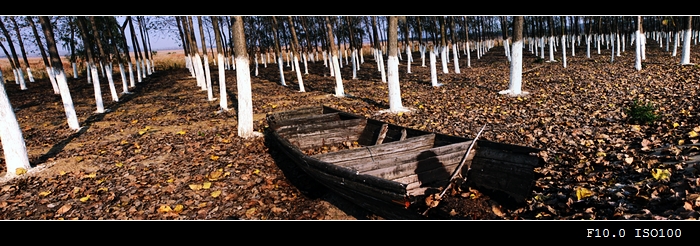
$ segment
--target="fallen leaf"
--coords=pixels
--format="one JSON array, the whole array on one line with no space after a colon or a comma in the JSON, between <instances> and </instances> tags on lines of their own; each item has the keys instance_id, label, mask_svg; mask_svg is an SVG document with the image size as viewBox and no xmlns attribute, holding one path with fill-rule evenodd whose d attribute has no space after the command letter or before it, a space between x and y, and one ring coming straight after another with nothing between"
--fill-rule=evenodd
<instances>
[{"instance_id":1,"label":"fallen leaf","mask_svg":"<svg viewBox=\"0 0 700 246\"><path fill-rule=\"evenodd\" d=\"M191 184L190 183L189 188L193 190L198 190L202 189L202 185L200 184Z\"/></svg>"},{"instance_id":2,"label":"fallen leaf","mask_svg":"<svg viewBox=\"0 0 700 246\"><path fill-rule=\"evenodd\" d=\"M212 161L217 161L220 157L215 155L211 155L210 158Z\"/></svg>"},{"instance_id":3,"label":"fallen leaf","mask_svg":"<svg viewBox=\"0 0 700 246\"><path fill-rule=\"evenodd\" d=\"M624 159L625 163L630 164L634 161L634 158L633 157L629 157Z\"/></svg>"},{"instance_id":4,"label":"fallen leaf","mask_svg":"<svg viewBox=\"0 0 700 246\"><path fill-rule=\"evenodd\" d=\"M118 162L114 165L117 167L122 167L124 164L122 162Z\"/></svg>"},{"instance_id":5,"label":"fallen leaf","mask_svg":"<svg viewBox=\"0 0 700 246\"><path fill-rule=\"evenodd\" d=\"M223 171L223 169L220 169L210 172L207 178L211 181L215 181L219 179L222 175Z\"/></svg>"},{"instance_id":6,"label":"fallen leaf","mask_svg":"<svg viewBox=\"0 0 700 246\"><path fill-rule=\"evenodd\" d=\"M27 170L24 168L16 168L15 171L16 175L22 175L27 173Z\"/></svg>"},{"instance_id":7,"label":"fallen leaf","mask_svg":"<svg viewBox=\"0 0 700 246\"><path fill-rule=\"evenodd\" d=\"M177 204L173 210L174 212L179 213L183 211L184 210L184 206L180 204Z\"/></svg>"},{"instance_id":8,"label":"fallen leaf","mask_svg":"<svg viewBox=\"0 0 700 246\"><path fill-rule=\"evenodd\" d=\"M61 206L56 212L57 215L61 215L67 212L71 209L72 206L69 204L64 204L66 205Z\"/></svg>"},{"instance_id":9,"label":"fallen leaf","mask_svg":"<svg viewBox=\"0 0 700 246\"><path fill-rule=\"evenodd\" d=\"M171 207L167 205L162 205L156 210L160 213L167 213L173 211Z\"/></svg>"},{"instance_id":10,"label":"fallen leaf","mask_svg":"<svg viewBox=\"0 0 700 246\"><path fill-rule=\"evenodd\" d=\"M688 134L690 138L694 138L699 136L697 132L695 131L690 131Z\"/></svg>"},{"instance_id":11,"label":"fallen leaf","mask_svg":"<svg viewBox=\"0 0 700 246\"><path fill-rule=\"evenodd\" d=\"M650 171L654 179L659 180L663 180L670 179L671 174L668 170L664 169L652 169Z\"/></svg>"},{"instance_id":12,"label":"fallen leaf","mask_svg":"<svg viewBox=\"0 0 700 246\"><path fill-rule=\"evenodd\" d=\"M82 202L85 202L89 200L91 196L90 195L86 195L85 197L80 198L81 203Z\"/></svg>"},{"instance_id":13,"label":"fallen leaf","mask_svg":"<svg viewBox=\"0 0 700 246\"><path fill-rule=\"evenodd\" d=\"M43 197L48 195L51 194L51 191L43 191L45 192L40 192L39 195Z\"/></svg>"},{"instance_id":14,"label":"fallen leaf","mask_svg":"<svg viewBox=\"0 0 700 246\"><path fill-rule=\"evenodd\" d=\"M185 130L181 130L176 133L179 135L185 135L186 133L186 131Z\"/></svg>"},{"instance_id":15,"label":"fallen leaf","mask_svg":"<svg viewBox=\"0 0 700 246\"><path fill-rule=\"evenodd\" d=\"M253 174L257 175L260 174L261 171L258 169L257 169L253 171Z\"/></svg>"},{"instance_id":16,"label":"fallen leaf","mask_svg":"<svg viewBox=\"0 0 700 246\"><path fill-rule=\"evenodd\" d=\"M202 186L202 189L207 189L211 188L212 183L210 182L204 182Z\"/></svg>"},{"instance_id":17,"label":"fallen leaf","mask_svg":"<svg viewBox=\"0 0 700 246\"><path fill-rule=\"evenodd\" d=\"M211 193L210 195L215 198L216 198L222 193L221 190L219 190L215 191L211 192Z\"/></svg>"},{"instance_id":18,"label":"fallen leaf","mask_svg":"<svg viewBox=\"0 0 700 246\"><path fill-rule=\"evenodd\" d=\"M577 200L581 200L581 199L589 197L593 195L593 193L591 190L584 188L580 187L576 189L576 192Z\"/></svg>"}]
</instances>

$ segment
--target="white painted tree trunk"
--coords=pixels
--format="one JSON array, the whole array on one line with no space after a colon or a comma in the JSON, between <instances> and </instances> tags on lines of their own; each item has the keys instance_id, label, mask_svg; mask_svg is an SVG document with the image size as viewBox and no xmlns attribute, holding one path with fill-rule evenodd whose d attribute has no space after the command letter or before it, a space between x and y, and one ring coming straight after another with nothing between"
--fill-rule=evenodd
<instances>
[{"instance_id":1,"label":"white painted tree trunk","mask_svg":"<svg viewBox=\"0 0 700 246\"><path fill-rule=\"evenodd\" d=\"M254 70L254 76L257 77L258 75L258 68L259 66L257 54L255 54L254 57L255 57L254 60L254 65L255 63ZM292 71L294 71L294 67L293 66Z\"/></svg>"},{"instance_id":2,"label":"white painted tree trunk","mask_svg":"<svg viewBox=\"0 0 700 246\"><path fill-rule=\"evenodd\" d=\"M571 56L574 57L575 57L575 38L572 36L570 44L571 48Z\"/></svg>"},{"instance_id":3,"label":"white painted tree trunk","mask_svg":"<svg viewBox=\"0 0 700 246\"><path fill-rule=\"evenodd\" d=\"M561 38L562 52L562 63L564 68L568 67L567 66L566 53L566 36L564 35L563 34Z\"/></svg>"},{"instance_id":4,"label":"white painted tree trunk","mask_svg":"<svg viewBox=\"0 0 700 246\"><path fill-rule=\"evenodd\" d=\"M471 43L467 42L466 45L467 62L467 67L469 68L471 67L471 63L470 52L471 54L470 44Z\"/></svg>"},{"instance_id":5,"label":"white painted tree trunk","mask_svg":"<svg viewBox=\"0 0 700 246\"><path fill-rule=\"evenodd\" d=\"M280 56L278 57L277 58L277 64L279 69L280 75L280 82L282 86L287 86L285 80L282 57Z\"/></svg>"},{"instance_id":6,"label":"white painted tree trunk","mask_svg":"<svg viewBox=\"0 0 700 246\"><path fill-rule=\"evenodd\" d=\"M509 49L508 39L506 39L503 41L505 52L505 56L506 56L508 61L511 62L511 57Z\"/></svg>"},{"instance_id":7,"label":"white painted tree trunk","mask_svg":"<svg viewBox=\"0 0 700 246\"><path fill-rule=\"evenodd\" d=\"M398 66L399 64L398 57L394 56L389 56L387 61L388 71L388 84L390 111L395 113L400 112L405 110L402 105L400 88L399 79Z\"/></svg>"},{"instance_id":8,"label":"white painted tree trunk","mask_svg":"<svg viewBox=\"0 0 700 246\"><path fill-rule=\"evenodd\" d=\"M406 47L407 65L407 73L410 74L411 72L411 64L413 60L411 52L411 45L407 45Z\"/></svg>"},{"instance_id":9,"label":"white painted tree trunk","mask_svg":"<svg viewBox=\"0 0 700 246\"><path fill-rule=\"evenodd\" d=\"M196 72L196 76L197 86L199 86L202 91L203 91L207 90L206 83L206 79L204 70L204 66L201 58L199 54L195 54L195 63L194 61Z\"/></svg>"},{"instance_id":10,"label":"white painted tree trunk","mask_svg":"<svg viewBox=\"0 0 700 246\"><path fill-rule=\"evenodd\" d=\"M63 104L65 113L67 118L67 122L70 129L75 130L79 130L80 126L78 121L77 116L72 99L67 82L67 79L63 70L59 71L53 68L51 69L55 76L57 84L59 89ZM90 77L90 75L87 76Z\"/></svg>"},{"instance_id":11,"label":"white painted tree trunk","mask_svg":"<svg viewBox=\"0 0 700 246\"><path fill-rule=\"evenodd\" d=\"M429 53L430 59L431 82L431 83L433 87L440 86L442 85L438 83L437 78L436 58L436 52L434 46Z\"/></svg>"},{"instance_id":12,"label":"white painted tree trunk","mask_svg":"<svg viewBox=\"0 0 700 246\"><path fill-rule=\"evenodd\" d=\"M677 54L677 49L679 42L679 32L676 32L674 36L674 45L672 55L672 57L675 57Z\"/></svg>"},{"instance_id":13,"label":"white painted tree trunk","mask_svg":"<svg viewBox=\"0 0 700 246\"><path fill-rule=\"evenodd\" d=\"M691 64L690 61L690 50L692 29L686 29L684 32L683 44L680 64L682 65L686 65Z\"/></svg>"},{"instance_id":14,"label":"white painted tree trunk","mask_svg":"<svg viewBox=\"0 0 700 246\"><path fill-rule=\"evenodd\" d=\"M60 94L60 91L56 81L56 77L54 71L53 73L52 67L45 67L48 78L49 77L52 87L54 91L54 94ZM1 82L5 83L4 82L4 81L0 81ZM0 76L2 75L0 72Z\"/></svg>"},{"instance_id":15,"label":"white painted tree trunk","mask_svg":"<svg viewBox=\"0 0 700 246\"><path fill-rule=\"evenodd\" d=\"M641 39L639 30L636 30L635 33L635 46L636 50L635 63L635 68L638 72L639 71L643 68L642 67L641 60L642 62L641 55L641 42L638 41Z\"/></svg>"},{"instance_id":16,"label":"white painted tree trunk","mask_svg":"<svg viewBox=\"0 0 700 246\"><path fill-rule=\"evenodd\" d=\"M615 52L615 40L611 40L612 46L613 46L611 50L611 57L610 62L612 63L614 62ZM615 39L614 36L615 35L610 35L611 39Z\"/></svg>"},{"instance_id":17,"label":"white painted tree trunk","mask_svg":"<svg viewBox=\"0 0 700 246\"><path fill-rule=\"evenodd\" d=\"M646 35L641 33L640 34L639 38L640 36L641 50L641 56L642 60L646 60L645 52L646 48Z\"/></svg>"},{"instance_id":18,"label":"white painted tree trunk","mask_svg":"<svg viewBox=\"0 0 700 246\"><path fill-rule=\"evenodd\" d=\"M425 67L426 67L425 62L425 58L426 46L422 45L419 48L421 55L422 65L420 66Z\"/></svg>"},{"instance_id":19,"label":"white painted tree trunk","mask_svg":"<svg viewBox=\"0 0 700 246\"><path fill-rule=\"evenodd\" d=\"M5 159L6 169L6 176L10 177L15 176L18 168L21 168L27 170L31 168L23 135L15 114L5 89L4 83L0 83L0 142L2 146ZM1 74L0 76L0 80L5 81Z\"/></svg>"},{"instance_id":20,"label":"white painted tree trunk","mask_svg":"<svg viewBox=\"0 0 700 246\"><path fill-rule=\"evenodd\" d=\"M96 65L92 64L91 63L89 68L91 72L92 77L96 103L97 113L103 113L105 112L104 108L99 79L99 75L98 70Z\"/></svg>"},{"instance_id":21,"label":"white painted tree trunk","mask_svg":"<svg viewBox=\"0 0 700 246\"><path fill-rule=\"evenodd\" d=\"M544 37L540 37L540 57L543 61L545 58L545 39Z\"/></svg>"},{"instance_id":22,"label":"white painted tree trunk","mask_svg":"<svg viewBox=\"0 0 700 246\"><path fill-rule=\"evenodd\" d=\"M356 79L357 77L357 71L356 58L355 54L356 54L355 50L354 49L351 53L352 72L352 79Z\"/></svg>"},{"instance_id":23,"label":"white painted tree trunk","mask_svg":"<svg viewBox=\"0 0 700 246\"><path fill-rule=\"evenodd\" d=\"M458 57L457 46L455 45L452 46L453 50L453 58L454 70L456 74L460 74L459 62Z\"/></svg>"},{"instance_id":24,"label":"white painted tree trunk","mask_svg":"<svg viewBox=\"0 0 700 246\"><path fill-rule=\"evenodd\" d=\"M78 74L77 65L75 62L72 62L73 76L74 79L77 79L78 78Z\"/></svg>"},{"instance_id":25,"label":"white painted tree trunk","mask_svg":"<svg viewBox=\"0 0 700 246\"><path fill-rule=\"evenodd\" d=\"M136 71L137 82L140 83L142 82L142 75L141 64L140 66L141 61L137 59L135 62L134 66ZM193 67L195 71L194 75L192 76L196 78L196 65L195 67L193 62ZM199 79L198 81L198 86L199 84Z\"/></svg>"},{"instance_id":26,"label":"white painted tree trunk","mask_svg":"<svg viewBox=\"0 0 700 246\"><path fill-rule=\"evenodd\" d=\"M134 77L134 73L132 68L132 64L131 61L128 61L127 63L129 74L130 87L135 87L136 85Z\"/></svg>"},{"instance_id":27,"label":"white painted tree trunk","mask_svg":"<svg viewBox=\"0 0 700 246\"><path fill-rule=\"evenodd\" d=\"M591 57L590 51L591 49L590 50L591 37L592 36L588 35L586 37L586 57L590 59Z\"/></svg>"},{"instance_id":28,"label":"white painted tree trunk","mask_svg":"<svg viewBox=\"0 0 700 246\"><path fill-rule=\"evenodd\" d=\"M601 39L600 35L596 34L596 42L597 54L600 55L601 53L601 45L600 43Z\"/></svg>"},{"instance_id":29,"label":"white painted tree trunk","mask_svg":"<svg viewBox=\"0 0 700 246\"><path fill-rule=\"evenodd\" d=\"M616 41L615 45L617 52L616 56L620 57L621 55L621 46L620 48L621 43L620 39L620 35L616 33L615 36L615 43Z\"/></svg>"},{"instance_id":30,"label":"white painted tree trunk","mask_svg":"<svg viewBox=\"0 0 700 246\"><path fill-rule=\"evenodd\" d=\"M186 61L186 67L190 72L192 78L196 78L196 74L195 70L192 56L189 54L188 54L185 59ZM139 60L135 59L136 67L135 65L138 75L138 61Z\"/></svg>"},{"instance_id":31,"label":"white painted tree trunk","mask_svg":"<svg viewBox=\"0 0 700 246\"><path fill-rule=\"evenodd\" d=\"M293 58L294 66L296 69L296 73L299 85L299 91L301 92L305 92L304 84L303 83L303 79L299 66L299 62L298 57L294 56ZM339 77L339 74L338 75Z\"/></svg>"},{"instance_id":32,"label":"white painted tree trunk","mask_svg":"<svg viewBox=\"0 0 700 246\"><path fill-rule=\"evenodd\" d=\"M145 64L146 66L146 74L150 76L151 74L152 76L152 69L151 62L150 60L146 60ZM206 60L206 55L205 58Z\"/></svg>"},{"instance_id":33,"label":"white painted tree trunk","mask_svg":"<svg viewBox=\"0 0 700 246\"><path fill-rule=\"evenodd\" d=\"M308 72L308 67L307 63L308 57L306 53L302 53L303 62L304 66L304 74L306 75L310 74Z\"/></svg>"},{"instance_id":34,"label":"white painted tree trunk","mask_svg":"<svg viewBox=\"0 0 700 246\"><path fill-rule=\"evenodd\" d=\"M325 67L328 67L328 56L326 52L327 51L324 51L322 52L324 64Z\"/></svg>"},{"instance_id":35,"label":"white painted tree trunk","mask_svg":"<svg viewBox=\"0 0 700 246\"><path fill-rule=\"evenodd\" d=\"M382 82L386 83L387 81L386 74L386 70L384 65L383 56L380 49L377 53L378 55L378 63L381 75L381 78Z\"/></svg>"},{"instance_id":36,"label":"white painted tree trunk","mask_svg":"<svg viewBox=\"0 0 700 246\"><path fill-rule=\"evenodd\" d=\"M554 58L554 51L555 41L554 36L550 36L549 39L549 44L548 42L549 48L549 57L550 57L549 61L552 62L557 61Z\"/></svg>"},{"instance_id":37,"label":"white painted tree trunk","mask_svg":"<svg viewBox=\"0 0 700 246\"><path fill-rule=\"evenodd\" d=\"M442 70L443 74L447 74L449 73L447 65L447 48L446 46L444 47L440 47L440 54L441 58Z\"/></svg>"},{"instance_id":38,"label":"white painted tree trunk","mask_svg":"<svg viewBox=\"0 0 700 246\"><path fill-rule=\"evenodd\" d=\"M35 80L31 70L31 68L27 67L26 69L29 80L29 81L33 83L34 81L35 83Z\"/></svg>"},{"instance_id":39,"label":"white painted tree trunk","mask_svg":"<svg viewBox=\"0 0 700 246\"><path fill-rule=\"evenodd\" d=\"M206 85L207 95L208 101L212 101L216 100L213 95L213 90L211 78L211 73L209 64L208 57L207 55L204 55L204 63L205 73Z\"/></svg>"},{"instance_id":40,"label":"white painted tree trunk","mask_svg":"<svg viewBox=\"0 0 700 246\"><path fill-rule=\"evenodd\" d=\"M338 97L343 97L345 96L341 73L340 72L340 65L339 58L335 56L331 56L331 63L334 70L335 76L336 85L335 90L335 96Z\"/></svg>"},{"instance_id":41,"label":"white painted tree trunk","mask_svg":"<svg viewBox=\"0 0 700 246\"><path fill-rule=\"evenodd\" d=\"M26 82L24 78L24 74L22 69L21 68L17 68L13 71L15 71L17 75L17 79L19 82L21 90L27 90Z\"/></svg>"},{"instance_id":42,"label":"white painted tree trunk","mask_svg":"<svg viewBox=\"0 0 700 246\"><path fill-rule=\"evenodd\" d=\"M237 57L235 60L236 66L240 68L236 70L237 77L238 107L238 136L244 138L254 137L253 116L252 93L250 72L248 68L249 66L249 62L247 58Z\"/></svg>"},{"instance_id":43,"label":"white painted tree trunk","mask_svg":"<svg viewBox=\"0 0 700 246\"><path fill-rule=\"evenodd\" d=\"M220 108L224 111L229 111L228 107L226 87L225 72L224 60L224 55L220 53L218 54L217 55L217 62L219 87L220 96L219 98L220 104Z\"/></svg>"},{"instance_id":44,"label":"white painted tree trunk","mask_svg":"<svg viewBox=\"0 0 700 246\"><path fill-rule=\"evenodd\" d=\"M88 84L92 84L92 77L91 66L89 62L87 60L85 63L86 68L86 72L87 82Z\"/></svg>"},{"instance_id":45,"label":"white painted tree trunk","mask_svg":"<svg viewBox=\"0 0 700 246\"><path fill-rule=\"evenodd\" d=\"M118 63L121 78L123 86L123 90L122 94L127 94L129 93L128 88L128 82L126 76L126 72L125 72L123 64L121 63L122 62Z\"/></svg>"},{"instance_id":46,"label":"white painted tree trunk","mask_svg":"<svg viewBox=\"0 0 700 246\"><path fill-rule=\"evenodd\" d=\"M512 53L511 51L512 60L510 64L510 77L509 88L508 90L500 91L499 94L507 94L513 96L521 95L525 93L522 90L522 50L523 44L522 40L513 42L512 47Z\"/></svg>"},{"instance_id":47,"label":"white painted tree trunk","mask_svg":"<svg viewBox=\"0 0 700 246\"><path fill-rule=\"evenodd\" d=\"M112 70L112 65L110 62L105 68L105 70L108 70L105 73L108 81L108 85L110 90L110 92L112 99L114 102L118 102L119 100L118 94L116 90L115 85L113 78L113 72L112 74L113 68Z\"/></svg>"}]
</instances>

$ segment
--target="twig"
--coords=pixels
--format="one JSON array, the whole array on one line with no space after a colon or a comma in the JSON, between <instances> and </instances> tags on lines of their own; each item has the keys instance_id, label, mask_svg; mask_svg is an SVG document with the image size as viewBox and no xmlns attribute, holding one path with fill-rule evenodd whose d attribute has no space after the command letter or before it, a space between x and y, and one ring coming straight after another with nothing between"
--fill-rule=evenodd
<instances>
[{"instance_id":1,"label":"twig","mask_svg":"<svg viewBox=\"0 0 700 246\"><path fill-rule=\"evenodd\" d=\"M440 201L448 189L452 186L453 182L454 179L460 174L463 167L473 147L482 133L486 126L486 123L480 130L472 141L472 142L466 152L457 168L454 170L451 176L447 185L439 195L436 201ZM426 215L431 208L430 206L422 215Z\"/></svg>"}]
</instances>

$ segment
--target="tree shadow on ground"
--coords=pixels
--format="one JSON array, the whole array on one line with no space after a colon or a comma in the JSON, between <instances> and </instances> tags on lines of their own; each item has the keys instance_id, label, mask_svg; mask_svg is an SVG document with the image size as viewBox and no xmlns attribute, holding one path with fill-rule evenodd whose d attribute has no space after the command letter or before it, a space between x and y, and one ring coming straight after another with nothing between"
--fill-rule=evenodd
<instances>
[{"instance_id":1,"label":"tree shadow on ground","mask_svg":"<svg viewBox=\"0 0 700 246\"><path fill-rule=\"evenodd\" d=\"M144 84L131 89L129 94L122 94L118 102L116 102L110 107L105 109L105 113L94 113L83 122L81 128L77 131L66 138L53 145L46 153L30 161L31 167L35 167L46 162L47 160L55 157L70 143L75 139L87 132L94 123L102 121L106 115L116 111L125 104L143 93ZM142 83L147 82L151 79L159 76L158 73L153 73L152 75L142 80Z\"/></svg>"}]
</instances>

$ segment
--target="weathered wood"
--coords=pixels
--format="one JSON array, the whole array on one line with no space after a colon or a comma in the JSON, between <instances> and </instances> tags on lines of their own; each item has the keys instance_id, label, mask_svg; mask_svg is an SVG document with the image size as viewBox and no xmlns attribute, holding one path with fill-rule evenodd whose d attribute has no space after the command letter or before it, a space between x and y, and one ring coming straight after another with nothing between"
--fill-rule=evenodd
<instances>
[{"instance_id":1,"label":"weathered wood","mask_svg":"<svg viewBox=\"0 0 700 246\"><path fill-rule=\"evenodd\" d=\"M458 152L463 154L467 147L472 142L470 141L435 148L412 150L405 152L401 152L390 155L386 155L374 157L374 160L360 159L338 162L339 164L362 173L366 173L373 170L382 169L389 167L393 167L405 163L412 163L417 164L421 159L425 159L430 157L448 155L455 152Z\"/></svg>"},{"instance_id":2,"label":"weathered wood","mask_svg":"<svg viewBox=\"0 0 700 246\"><path fill-rule=\"evenodd\" d=\"M309 123L319 123L326 122L339 121L341 116L337 113L330 113L332 114L311 115L307 117L286 119L278 121L275 125L276 125L276 131L287 128L295 127L299 125L303 125Z\"/></svg>"},{"instance_id":3,"label":"weathered wood","mask_svg":"<svg viewBox=\"0 0 700 246\"><path fill-rule=\"evenodd\" d=\"M447 170L447 166L458 164L464 154L464 153L458 152L454 153L423 158L416 160L415 156L411 159L415 160L408 162L397 161L395 165L378 169L362 172L361 173L378 177L391 180L415 174L419 174L423 172L435 169L442 169L448 172L445 176L447 177L440 177L445 179L449 178L449 173L455 169Z\"/></svg>"},{"instance_id":4,"label":"weathered wood","mask_svg":"<svg viewBox=\"0 0 700 246\"><path fill-rule=\"evenodd\" d=\"M366 122L364 119L351 119L353 120L348 120L325 122L317 122L300 125L294 125L284 128L276 130L282 137L291 136L295 136L300 134L315 135L319 132L326 130L339 129L350 127L359 126L365 126ZM357 132L358 138L360 132Z\"/></svg>"},{"instance_id":5,"label":"weathered wood","mask_svg":"<svg viewBox=\"0 0 700 246\"><path fill-rule=\"evenodd\" d=\"M417 148L425 147L429 148L432 147L435 135L433 134L426 135L410 138L400 142L394 142L373 146L369 146L362 148L342 150L335 152L328 153L312 156L315 158L325 162L334 163L351 160L362 159L367 159L371 161L372 158L406 150L413 150Z\"/></svg>"},{"instance_id":6,"label":"weathered wood","mask_svg":"<svg viewBox=\"0 0 700 246\"><path fill-rule=\"evenodd\" d=\"M379 145L382 144L386 136L388 129L388 124L383 124L381 127L381 129L378 137L376 141L375 145Z\"/></svg>"},{"instance_id":7,"label":"weathered wood","mask_svg":"<svg viewBox=\"0 0 700 246\"><path fill-rule=\"evenodd\" d=\"M407 133L405 128L401 130L401 136L399 140L400 141L402 141L406 139Z\"/></svg>"}]
</instances>

